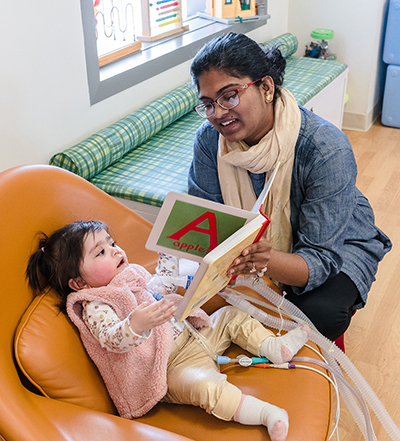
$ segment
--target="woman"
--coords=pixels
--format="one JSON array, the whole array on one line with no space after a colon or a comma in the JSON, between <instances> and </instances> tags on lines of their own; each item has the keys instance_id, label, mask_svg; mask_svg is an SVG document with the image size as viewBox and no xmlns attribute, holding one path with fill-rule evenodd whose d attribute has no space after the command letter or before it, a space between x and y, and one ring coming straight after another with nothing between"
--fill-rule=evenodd
<instances>
[{"instance_id":1,"label":"woman","mask_svg":"<svg viewBox=\"0 0 400 441\"><path fill-rule=\"evenodd\" d=\"M391 248L390 239L374 225L374 214L367 200L356 187L356 164L350 143L344 133L331 124L296 103L295 99L282 85L286 61L278 49L264 50L253 40L242 34L229 33L206 44L196 55L191 65L192 79L198 90L201 103L194 108L200 115L208 120L197 131L194 146L194 155L189 174L189 194L250 210L268 178L279 161L280 167L266 204L266 213L272 221L263 240L245 249L231 265L230 274L262 272L283 286L289 299L307 315L321 333L333 340L342 335L349 325L354 310L364 306L378 267L378 263Z\"/></svg>"}]
</instances>

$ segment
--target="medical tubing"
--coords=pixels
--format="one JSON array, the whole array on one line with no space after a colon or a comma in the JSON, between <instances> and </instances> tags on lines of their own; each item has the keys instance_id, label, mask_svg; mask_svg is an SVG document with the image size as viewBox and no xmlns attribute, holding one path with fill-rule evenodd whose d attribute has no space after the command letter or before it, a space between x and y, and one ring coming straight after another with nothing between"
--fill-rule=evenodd
<instances>
[{"instance_id":1,"label":"medical tubing","mask_svg":"<svg viewBox=\"0 0 400 441\"><path fill-rule=\"evenodd\" d=\"M336 370L342 369L346 372L350 379L357 387L361 394L367 401L381 423L391 438L395 441L400 441L400 431L381 402L372 389L348 357L331 341L318 332L312 329L310 339L324 350L326 354L328 362L333 364ZM309 323L309 319L294 305L282 296L263 284L254 284L252 280L247 280L243 277L238 277L236 281L236 286L245 286L254 290L284 311L299 317L303 320ZM297 324L282 319L269 316L273 319L274 324L268 323L272 328L289 330L294 328Z\"/></svg>"},{"instance_id":2,"label":"medical tubing","mask_svg":"<svg viewBox=\"0 0 400 441\"><path fill-rule=\"evenodd\" d=\"M185 318L182 322L192 335L200 344L206 351L212 360L216 362L217 360L217 355L208 343L207 339L187 320Z\"/></svg>"},{"instance_id":3,"label":"medical tubing","mask_svg":"<svg viewBox=\"0 0 400 441\"><path fill-rule=\"evenodd\" d=\"M297 327L298 325L294 322L275 317L270 315L265 312L260 310L242 298L241 297L241 293L230 289L225 289L225 292L219 293L227 302L241 310L248 313L262 323L274 328L288 331ZM367 437L367 431L365 418L355 400L354 397L346 393L347 389L343 387L343 392L346 396L345 402L353 416L363 435L369 441L373 441L375 440ZM311 335L309 339L313 340ZM340 389L340 382L339 387Z\"/></svg>"},{"instance_id":4,"label":"medical tubing","mask_svg":"<svg viewBox=\"0 0 400 441\"><path fill-rule=\"evenodd\" d=\"M368 436L368 431L366 423L366 418L363 413L350 389L345 386L342 382L338 382L338 386L340 394L344 402L352 415L354 420L358 426L361 432L365 439L369 439ZM333 368L335 372L342 374L342 372L335 359L335 358L325 352L328 364ZM374 441L376 440L375 435L373 438Z\"/></svg>"},{"instance_id":5,"label":"medical tubing","mask_svg":"<svg viewBox=\"0 0 400 441\"><path fill-rule=\"evenodd\" d=\"M312 371L322 376L328 381L331 383L335 391L337 399L336 400L336 415L334 428L332 430L331 434L328 439L329 440L331 439L333 435L337 430L340 417L340 402L339 395L338 384L335 377L332 374L332 378L328 375L323 372L322 371L312 367L298 364L293 364L293 367L299 369L299 368Z\"/></svg>"},{"instance_id":6,"label":"medical tubing","mask_svg":"<svg viewBox=\"0 0 400 441\"><path fill-rule=\"evenodd\" d=\"M241 310L247 313L259 321L270 326L271 327L277 329L281 328L282 329L288 331L298 327L298 324L292 321L286 320L272 316L263 311L250 303L241 296L241 293L228 288L224 288L226 289L218 294L224 298L227 302ZM264 323L266 319L269 322Z\"/></svg>"},{"instance_id":7,"label":"medical tubing","mask_svg":"<svg viewBox=\"0 0 400 441\"><path fill-rule=\"evenodd\" d=\"M308 317L296 306L290 302L284 299L284 297L265 285L256 285L247 281L248 282L245 286L251 287L263 297L278 305L283 310L282 305L285 310L285 314L296 321L309 324L312 330L317 331L317 334L320 335ZM367 439L367 430L365 417L350 390L340 383L338 385L342 397L346 405L351 413L363 436ZM340 373L341 371L334 357L330 357L330 365L336 367ZM269 304L263 305L268 308L274 310ZM331 346L330 345L329 352L331 349L334 344L328 340ZM242 278L238 280L238 284L243 284ZM326 354L326 352L321 345L321 347Z\"/></svg>"},{"instance_id":8,"label":"medical tubing","mask_svg":"<svg viewBox=\"0 0 400 441\"><path fill-rule=\"evenodd\" d=\"M396 440L400 440L400 431L391 418L377 396L350 360L339 348L326 338L319 333L312 330L311 336L311 340L317 344L332 357L331 361L333 362L337 369L339 369L338 364L343 368L360 391L363 397L367 400L374 412L389 435ZM274 304L278 303L283 311L288 310L291 314L298 315L298 311L301 318L310 321L297 307L267 286L259 285L254 285L249 281L241 279L236 281L255 290ZM354 401L354 397L345 389L346 402L351 412L352 410L359 414L353 405L349 407L349 401ZM363 424L355 418L360 428Z\"/></svg>"},{"instance_id":9,"label":"medical tubing","mask_svg":"<svg viewBox=\"0 0 400 441\"><path fill-rule=\"evenodd\" d=\"M167 285L171 284L182 287L185 289L188 289L193 279L193 276L188 275L184 276L174 276L162 275L158 275L164 285Z\"/></svg>"},{"instance_id":10,"label":"medical tubing","mask_svg":"<svg viewBox=\"0 0 400 441\"><path fill-rule=\"evenodd\" d=\"M316 331L312 330L310 338L313 342L317 344L327 353L332 356L331 365L334 364L339 373L341 371L338 365L346 371L352 381L358 388L361 394L368 402L381 423L389 435L395 440L400 440L400 431L375 393L356 368L349 358L332 342ZM340 388L345 402L359 427L365 438L365 432L364 427L365 421L359 408L355 402L354 397L349 390ZM290 302L274 291L270 287L265 287L268 291L268 295L272 292L272 297L276 299L280 302L282 311L288 309L291 314L297 315L298 308ZM258 291L256 287L248 285L265 297L262 292L263 291L262 284ZM307 319L301 311L301 315ZM267 298L272 301L270 297Z\"/></svg>"},{"instance_id":11,"label":"medical tubing","mask_svg":"<svg viewBox=\"0 0 400 441\"><path fill-rule=\"evenodd\" d=\"M240 292L240 297L252 303L265 307L270 310L279 313L279 308L274 306L275 305L269 304L268 305L263 301L259 300L245 294L241 293ZM313 326L309 319L305 320L303 320L293 314L287 313L285 315L298 323L305 323L313 327Z\"/></svg>"},{"instance_id":12,"label":"medical tubing","mask_svg":"<svg viewBox=\"0 0 400 441\"><path fill-rule=\"evenodd\" d=\"M367 439L374 439L374 436L372 432L372 424L370 418L369 412L365 401L358 390L351 385L346 379L343 374L328 364L316 359L310 357L296 356L291 361L295 363L299 362L312 363L317 365L329 371L335 378L339 380L348 388L349 388L358 401L366 418Z\"/></svg>"},{"instance_id":13,"label":"medical tubing","mask_svg":"<svg viewBox=\"0 0 400 441\"><path fill-rule=\"evenodd\" d=\"M253 280L242 277L238 277L236 283L237 286L246 286L254 290L266 299L275 304L291 318L298 321L309 324L312 330L316 331L315 327L308 317L296 306L287 300L282 296L264 284L254 284ZM343 399L365 439L367 439L367 431L365 417L357 403L355 397L351 394L350 390L339 383L338 386ZM268 321L263 320L263 323L277 329L282 330L282 318L278 319L267 314ZM334 357L330 357L331 365L336 367L341 373L341 371ZM264 305L267 309L276 310L266 303ZM328 340L330 344L329 350L330 352L334 344ZM237 291L232 291L232 293L237 293ZM240 294L241 298L243 295L241 292ZM293 328L297 326L292 324ZM293 329L288 327L287 330ZM287 322L288 325L292 322ZM312 341L312 336L309 337ZM324 348L320 345L322 349Z\"/></svg>"},{"instance_id":14,"label":"medical tubing","mask_svg":"<svg viewBox=\"0 0 400 441\"><path fill-rule=\"evenodd\" d=\"M274 305L288 314L289 317L294 317L308 324L315 329L315 327L307 316L296 306L292 303L287 300L280 294L279 294L271 288L264 284L255 284L254 280L248 279L240 275L236 280L236 286L245 286L252 289L258 293L263 297L268 300ZM286 306L283 309L282 305Z\"/></svg>"},{"instance_id":15,"label":"medical tubing","mask_svg":"<svg viewBox=\"0 0 400 441\"><path fill-rule=\"evenodd\" d=\"M205 350L211 358L215 361L217 360L217 355L208 343L206 338L187 320L185 318L182 322L178 322L174 316L171 320L175 326L179 328L183 325L192 335L199 343ZM158 281L162 277L158 276L153 276L148 284L148 289L156 300L159 301L164 297L162 294L154 290L158 287L153 285L157 285Z\"/></svg>"}]
</instances>

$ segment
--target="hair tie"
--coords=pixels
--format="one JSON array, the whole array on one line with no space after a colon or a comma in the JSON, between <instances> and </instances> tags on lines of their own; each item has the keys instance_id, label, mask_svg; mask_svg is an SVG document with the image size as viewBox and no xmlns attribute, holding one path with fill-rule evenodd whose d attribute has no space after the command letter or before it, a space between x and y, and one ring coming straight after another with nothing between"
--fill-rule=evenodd
<instances>
[{"instance_id":1,"label":"hair tie","mask_svg":"<svg viewBox=\"0 0 400 441\"><path fill-rule=\"evenodd\" d=\"M41 250L44 254L45 252L45 250L43 246L41 249Z\"/></svg>"}]
</instances>

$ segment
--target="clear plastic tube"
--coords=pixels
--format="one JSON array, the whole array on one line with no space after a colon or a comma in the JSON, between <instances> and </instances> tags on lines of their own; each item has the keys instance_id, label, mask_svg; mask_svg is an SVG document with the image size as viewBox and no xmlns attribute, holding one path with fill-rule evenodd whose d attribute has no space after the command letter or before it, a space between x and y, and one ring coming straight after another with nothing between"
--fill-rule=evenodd
<instances>
[{"instance_id":1,"label":"clear plastic tube","mask_svg":"<svg viewBox=\"0 0 400 441\"><path fill-rule=\"evenodd\" d=\"M175 285L176 287L180 286L186 289L190 286L191 281L193 280L193 276L188 275L184 276L176 276L161 275L157 276L159 277L164 285Z\"/></svg>"},{"instance_id":2,"label":"clear plastic tube","mask_svg":"<svg viewBox=\"0 0 400 441\"><path fill-rule=\"evenodd\" d=\"M400 431L375 393L350 360L334 343L323 336L318 332L307 317L294 305L282 296L263 284L253 284L253 280L247 280L243 277L238 277L236 281L236 285L249 287L257 292L288 315L300 318L302 322L309 323L312 327L310 339L323 349L326 358L330 366L340 375L342 375L341 368L345 371L358 390L362 398L366 400L391 438L395 441L400 441ZM291 321L280 318L274 317L252 305L244 299L240 298L241 294L227 287L224 292L220 293L227 301L240 309L245 308L244 310L256 318L263 323L276 329L290 330L299 325ZM361 411L354 398L354 395L346 388L340 387L340 392L344 400L365 438L369 441L374 441L375 437L368 427L369 416L364 415L365 409ZM267 302L264 306L268 308Z\"/></svg>"},{"instance_id":3,"label":"clear plastic tube","mask_svg":"<svg viewBox=\"0 0 400 441\"><path fill-rule=\"evenodd\" d=\"M218 357L214 350L210 346L206 338L193 326L192 327L191 323L187 320L186 319L182 321L185 327L190 331L193 336L205 350L211 358L211 359L217 363Z\"/></svg>"},{"instance_id":4,"label":"clear plastic tube","mask_svg":"<svg viewBox=\"0 0 400 441\"><path fill-rule=\"evenodd\" d=\"M353 387L345 378L342 373L337 370L333 368L328 364L316 359L310 357L306 357L296 356L290 361L295 362L306 362L315 364L323 368L328 370L335 378L341 381L344 386L346 386L355 397L358 401L362 409L366 421L366 436L363 436L369 439L374 440L376 439L372 426L368 409L364 399L362 397L358 390Z\"/></svg>"},{"instance_id":5,"label":"clear plastic tube","mask_svg":"<svg viewBox=\"0 0 400 441\"><path fill-rule=\"evenodd\" d=\"M267 305L264 301L259 300L247 295L240 293L240 297L254 304L256 304L260 306L268 306L268 309L275 312L279 313L281 309L270 304ZM293 314L286 312L285 315L298 323L305 323L309 325L310 327L315 329L314 325L311 323L309 319L304 319L304 320Z\"/></svg>"},{"instance_id":6,"label":"clear plastic tube","mask_svg":"<svg viewBox=\"0 0 400 441\"><path fill-rule=\"evenodd\" d=\"M336 396L337 397L336 404L336 419L335 424L331 433L328 439L329 441L337 430L340 416L340 404L338 384L335 377L332 374L332 378L320 370L307 365L301 365L297 363L294 365L296 369L300 368L303 369L310 370L326 378L326 380L330 382L335 390ZM318 355L322 355L311 346L305 345L317 353ZM315 359L310 358L311 361Z\"/></svg>"},{"instance_id":7,"label":"clear plastic tube","mask_svg":"<svg viewBox=\"0 0 400 441\"><path fill-rule=\"evenodd\" d=\"M153 275L147 282L147 288L152 295L158 301L165 297L158 291L163 291L167 284L173 282L174 285L181 286L187 288L190 284L193 277L191 276L165 276ZM186 328L206 351L212 359L216 362L218 356L208 343L206 338L186 319L181 322L179 322L174 316L170 321L178 328L182 330Z\"/></svg>"},{"instance_id":8,"label":"clear plastic tube","mask_svg":"<svg viewBox=\"0 0 400 441\"><path fill-rule=\"evenodd\" d=\"M232 290L225 290L225 293L220 294L227 302L251 315L261 322L273 328L288 331L298 326L296 323L272 316L260 310L242 298L240 294ZM345 402L352 414L364 437L369 441L374 441L374 438L368 438L364 416L355 402L354 397L350 394L348 394L346 388L343 388L339 383L339 389L343 397ZM311 334L310 339L314 341ZM352 405L354 401L355 405Z\"/></svg>"},{"instance_id":9,"label":"clear plastic tube","mask_svg":"<svg viewBox=\"0 0 400 441\"><path fill-rule=\"evenodd\" d=\"M314 329L311 334L311 339L323 349L328 359L335 368L340 372L342 367L349 376L352 382L356 385L364 399L366 399L369 404L383 426L392 439L400 441L400 431L375 393L347 356L331 341ZM254 289L269 300L273 297L281 306L282 310L287 310L294 315L300 315L304 319L309 320L296 306L268 287L264 285L259 285L259 290L249 282L245 282L247 286ZM346 389L340 388L344 399L355 420L365 437L365 427L363 423L363 416L354 400L353 395Z\"/></svg>"}]
</instances>

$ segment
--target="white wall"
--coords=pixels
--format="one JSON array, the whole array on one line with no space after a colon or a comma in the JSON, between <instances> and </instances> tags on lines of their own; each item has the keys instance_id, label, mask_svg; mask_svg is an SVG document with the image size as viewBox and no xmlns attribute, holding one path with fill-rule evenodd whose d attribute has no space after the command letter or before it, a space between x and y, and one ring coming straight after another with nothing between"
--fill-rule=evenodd
<instances>
[{"instance_id":1,"label":"white wall","mask_svg":"<svg viewBox=\"0 0 400 441\"><path fill-rule=\"evenodd\" d=\"M175 87L189 80L189 62L184 63L139 85L133 87L93 106L89 102L83 39L79 0L60 1L37 0L18 2L3 2L0 21L3 36L1 45L2 65L0 72L1 95L0 104L0 171L23 164L47 163L51 155L75 144L103 127L115 121ZM287 1L272 0L269 8L273 18L266 25L252 33L253 38L263 41L287 31Z\"/></svg>"},{"instance_id":2,"label":"white wall","mask_svg":"<svg viewBox=\"0 0 400 441\"><path fill-rule=\"evenodd\" d=\"M330 44L338 56L338 60L346 63L349 67L349 73L347 91L349 96L349 100L345 107L345 111L343 127L367 131L381 111L381 105L386 67L382 61L383 27L387 10L388 0L289 0L288 31L297 36L299 41L299 49L296 55L304 55L305 45L311 41L310 32L316 28L326 28L334 30L335 35Z\"/></svg>"}]
</instances>

